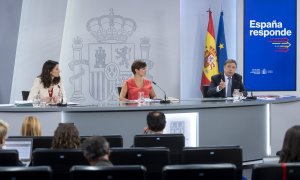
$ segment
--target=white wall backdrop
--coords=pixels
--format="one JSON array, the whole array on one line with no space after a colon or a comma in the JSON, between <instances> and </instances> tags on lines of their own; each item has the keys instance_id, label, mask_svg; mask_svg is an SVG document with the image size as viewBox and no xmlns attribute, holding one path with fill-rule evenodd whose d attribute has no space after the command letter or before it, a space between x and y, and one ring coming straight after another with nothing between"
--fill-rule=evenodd
<instances>
[{"instance_id":1,"label":"white wall backdrop","mask_svg":"<svg viewBox=\"0 0 300 180\"><path fill-rule=\"evenodd\" d=\"M12 85L10 102L22 99L21 90L30 90L33 84L34 78L40 74L42 69L42 64L48 59L59 60L61 47L62 35L64 24L64 20L67 0L48 0L44 1L36 0L23 0L18 40Z\"/></svg>"},{"instance_id":2,"label":"white wall backdrop","mask_svg":"<svg viewBox=\"0 0 300 180\"><path fill-rule=\"evenodd\" d=\"M181 13L180 17L181 25L180 49L181 55L181 76L180 95L181 99L198 98L202 97L200 87L204 57L204 52L206 37L208 22L208 9L210 8L212 12L215 34L215 38L217 38L219 19L222 8L225 16L223 16L228 58L232 58L237 60L239 64L239 59L236 59L236 50L237 35L236 28L237 28L236 21L236 0L223 0L219 1L197 0L182 0L180 5ZM243 68L239 65L238 71Z\"/></svg>"},{"instance_id":3,"label":"white wall backdrop","mask_svg":"<svg viewBox=\"0 0 300 180\"><path fill-rule=\"evenodd\" d=\"M21 100L21 90L30 90L35 77L40 74L43 63L48 59L60 61L60 66L64 83L69 101L94 102L113 100L118 100L117 86L121 86L124 80L132 75L130 67L134 59L142 59L146 61L148 66L148 78L155 81L171 96L179 97L180 59L179 43L180 23L180 0L167 0L163 1L157 0L150 1L146 0L87 0L83 1L69 0L40 1L36 0L27 0L23 3L13 79L10 101ZM155 86L158 97L163 97L163 93Z\"/></svg>"},{"instance_id":4,"label":"white wall backdrop","mask_svg":"<svg viewBox=\"0 0 300 180\"><path fill-rule=\"evenodd\" d=\"M155 0L151 1L145 0L87 0L83 1L73 0L23 0L20 25L11 91L10 102L21 99L21 90L30 90L34 79L40 72L43 64L47 58L60 61L63 79L66 86L68 100L94 102L116 99L118 95L115 87L121 85L124 79L132 74L128 66L134 59L143 58L148 62L148 77L156 82L166 91L168 96L180 97L181 99L198 98L202 97L200 89L205 42L208 20L208 8L212 10L216 38L221 8L224 12L224 20L228 57L238 60L238 73L243 74L243 1L231 0L212 1L208 0ZM105 20L104 16L108 17L117 17L118 21L125 21L130 24L135 24L135 29L132 25L122 27L114 26L115 30L113 35L109 35L108 26L109 18ZM255 94L284 94L298 95L298 90L291 92L255 92ZM125 39L117 39L117 34L121 32L116 30L122 30ZM106 24L101 30L98 21L100 17ZM162 97L162 93L158 88L154 87L159 97ZM297 69L297 77L300 71L298 64ZM298 47L300 41L298 36ZM299 10L300 3L297 4ZM88 27L92 27L89 32Z\"/></svg>"},{"instance_id":5,"label":"white wall backdrop","mask_svg":"<svg viewBox=\"0 0 300 180\"><path fill-rule=\"evenodd\" d=\"M125 79L133 75L130 69L133 59L142 59L147 62L148 74L148 78L154 80L167 92L169 96L179 97L179 80L180 75L179 71L180 67L179 46L179 19L180 13L179 4L179 0L164 0L166 1L154 0L150 1L146 0L87 0L83 1L68 1L66 17L62 45L60 64L67 94L70 101L91 102L117 100L118 98L117 86L121 86ZM160 90L155 87L158 97L163 97Z\"/></svg>"}]
</instances>

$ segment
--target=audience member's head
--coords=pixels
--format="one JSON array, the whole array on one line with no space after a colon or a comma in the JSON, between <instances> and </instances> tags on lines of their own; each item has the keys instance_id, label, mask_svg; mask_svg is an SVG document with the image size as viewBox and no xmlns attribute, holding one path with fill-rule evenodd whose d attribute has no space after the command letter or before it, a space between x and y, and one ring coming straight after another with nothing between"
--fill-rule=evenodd
<instances>
[{"instance_id":1,"label":"audience member's head","mask_svg":"<svg viewBox=\"0 0 300 180\"><path fill-rule=\"evenodd\" d=\"M59 124L56 130L55 130L53 139L52 144L52 148L55 149L71 149L75 148L75 149L80 147L80 137L79 132L74 123L59 123Z\"/></svg>"},{"instance_id":2,"label":"audience member's head","mask_svg":"<svg viewBox=\"0 0 300 180\"><path fill-rule=\"evenodd\" d=\"M4 120L0 119L0 149L2 149L2 148L5 143L6 137L7 137L8 129L8 122L7 124Z\"/></svg>"},{"instance_id":3,"label":"audience member's head","mask_svg":"<svg viewBox=\"0 0 300 180\"><path fill-rule=\"evenodd\" d=\"M109 161L110 147L108 142L104 137L98 136L93 136L86 139L85 139L81 146L82 149L84 154L85 158L89 161L90 165L106 166L110 166L113 164Z\"/></svg>"},{"instance_id":4,"label":"audience member's head","mask_svg":"<svg viewBox=\"0 0 300 180\"><path fill-rule=\"evenodd\" d=\"M284 163L287 162L300 162L300 125L295 125L287 130L285 134L285 135L282 148L279 154L280 156L280 162Z\"/></svg>"},{"instance_id":5,"label":"audience member's head","mask_svg":"<svg viewBox=\"0 0 300 180\"><path fill-rule=\"evenodd\" d=\"M40 122L38 118L34 116L26 116L24 120L23 121L21 129L21 135L24 136L41 136L41 127Z\"/></svg>"},{"instance_id":6,"label":"audience member's head","mask_svg":"<svg viewBox=\"0 0 300 180\"><path fill-rule=\"evenodd\" d=\"M161 134L162 134L164 129L166 125L166 119L164 113L159 111L151 111L153 112L149 112L147 116L147 127L144 128L144 133L146 134L150 133L156 134L154 133Z\"/></svg>"}]
</instances>

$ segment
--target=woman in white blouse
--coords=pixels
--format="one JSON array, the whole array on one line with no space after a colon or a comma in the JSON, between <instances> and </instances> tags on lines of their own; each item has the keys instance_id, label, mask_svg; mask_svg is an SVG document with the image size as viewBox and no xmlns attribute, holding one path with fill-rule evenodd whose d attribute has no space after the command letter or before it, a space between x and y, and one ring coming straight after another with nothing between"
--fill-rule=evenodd
<instances>
[{"instance_id":1,"label":"woman in white blouse","mask_svg":"<svg viewBox=\"0 0 300 180\"><path fill-rule=\"evenodd\" d=\"M29 94L28 99L33 101L37 96L39 94L41 101L48 103L52 103L54 104L61 103L65 103L67 102L65 93L61 78L60 79L60 74L59 63L55 61L51 60L47 60L44 64L42 69L42 73L35 79L33 85Z\"/></svg>"}]
</instances>

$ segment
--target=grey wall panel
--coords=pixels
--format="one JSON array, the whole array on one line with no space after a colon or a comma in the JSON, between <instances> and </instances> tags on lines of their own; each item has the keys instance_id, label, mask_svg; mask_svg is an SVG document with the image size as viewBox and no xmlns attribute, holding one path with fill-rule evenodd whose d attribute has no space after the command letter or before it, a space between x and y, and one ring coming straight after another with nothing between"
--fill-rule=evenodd
<instances>
[{"instance_id":1,"label":"grey wall panel","mask_svg":"<svg viewBox=\"0 0 300 180\"><path fill-rule=\"evenodd\" d=\"M1 26L0 31L0 55L1 53L0 61L1 65L0 66L0 103L9 103L12 83L13 73L15 60L15 56L17 44L19 28L20 20L22 5L22 0L0 0L0 22Z\"/></svg>"}]
</instances>

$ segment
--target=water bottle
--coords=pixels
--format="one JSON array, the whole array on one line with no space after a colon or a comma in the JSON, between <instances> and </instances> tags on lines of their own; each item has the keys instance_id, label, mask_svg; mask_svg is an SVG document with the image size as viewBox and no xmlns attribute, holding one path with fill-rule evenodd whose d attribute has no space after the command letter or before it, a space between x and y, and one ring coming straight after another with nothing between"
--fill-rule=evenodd
<instances>
[{"instance_id":1,"label":"water bottle","mask_svg":"<svg viewBox=\"0 0 300 180\"><path fill-rule=\"evenodd\" d=\"M59 90L58 95L57 103L63 104L63 95L61 91L62 90Z\"/></svg>"},{"instance_id":2,"label":"water bottle","mask_svg":"<svg viewBox=\"0 0 300 180\"><path fill-rule=\"evenodd\" d=\"M40 97L40 92L38 92L38 93L35 97L33 101L33 107L40 107L41 100Z\"/></svg>"},{"instance_id":3,"label":"water bottle","mask_svg":"<svg viewBox=\"0 0 300 180\"><path fill-rule=\"evenodd\" d=\"M235 102L240 100L240 94L239 89L234 89L233 94L233 101L235 101Z\"/></svg>"}]
</instances>

